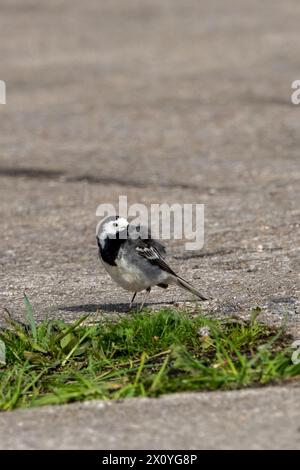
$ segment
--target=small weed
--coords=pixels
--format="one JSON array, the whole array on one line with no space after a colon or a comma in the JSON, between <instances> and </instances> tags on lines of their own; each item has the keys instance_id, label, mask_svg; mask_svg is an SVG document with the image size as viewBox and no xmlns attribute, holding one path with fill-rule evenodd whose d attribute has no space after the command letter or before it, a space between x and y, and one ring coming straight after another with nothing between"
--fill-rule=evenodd
<instances>
[{"instance_id":1,"label":"small weed","mask_svg":"<svg viewBox=\"0 0 300 470\"><path fill-rule=\"evenodd\" d=\"M20 407L38 406L94 399L116 399L141 396L158 396L165 393L195 390L233 389L274 383L284 379L300 376L300 364L291 364L290 338L281 330L259 323L254 312L250 322L207 319L200 315L192 318L185 314L172 309L163 309L156 313L145 310L141 313L122 319L118 322L107 320L96 325L85 325L86 316L69 325L61 320L51 320L36 324L30 301L25 297L28 326L9 319L9 328L0 331L0 339L6 346L6 364L0 364L0 410L9 410Z\"/></svg>"}]
</instances>

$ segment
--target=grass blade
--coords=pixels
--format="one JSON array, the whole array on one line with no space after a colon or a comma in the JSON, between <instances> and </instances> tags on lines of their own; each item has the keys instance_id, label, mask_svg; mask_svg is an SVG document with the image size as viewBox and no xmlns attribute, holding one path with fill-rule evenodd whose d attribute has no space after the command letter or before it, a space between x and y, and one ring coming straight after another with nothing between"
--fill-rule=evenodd
<instances>
[{"instance_id":1,"label":"grass blade","mask_svg":"<svg viewBox=\"0 0 300 470\"><path fill-rule=\"evenodd\" d=\"M36 323L34 318L33 309L31 304L25 292L24 295L24 301L26 309L26 318L30 326L31 332L34 340L37 344L37 332Z\"/></svg>"}]
</instances>

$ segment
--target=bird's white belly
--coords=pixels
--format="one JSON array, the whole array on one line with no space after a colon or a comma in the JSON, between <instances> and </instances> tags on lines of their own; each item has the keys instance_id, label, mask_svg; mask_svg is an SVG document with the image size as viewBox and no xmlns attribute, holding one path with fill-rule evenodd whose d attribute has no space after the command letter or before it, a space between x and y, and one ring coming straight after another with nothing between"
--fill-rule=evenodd
<instances>
[{"instance_id":1,"label":"bird's white belly","mask_svg":"<svg viewBox=\"0 0 300 470\"><path fill-rule=\"evenodd\" d=\"M142 270L136 266L128 263L123 257L122 259L118 259L116 266L112 266L107 263L102 261L107 271L115 282L125 289L134 292L139 292L148 288L152 283L148 276L146 277Z\"/></svg>"}]
</instances>

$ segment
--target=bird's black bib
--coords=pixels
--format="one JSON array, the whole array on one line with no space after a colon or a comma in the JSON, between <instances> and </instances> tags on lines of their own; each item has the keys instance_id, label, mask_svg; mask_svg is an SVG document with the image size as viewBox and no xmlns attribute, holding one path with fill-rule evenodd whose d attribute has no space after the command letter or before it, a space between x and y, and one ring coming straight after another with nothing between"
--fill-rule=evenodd
<instances>
[{"instance_id":1,"label":"bird's black bib","mask_svg":"<svg viewBox=\"0 0 300 470\"><path fill-rule=\"evenodd\" d=\"M120 248L124 243L127 240L118 238L114 239L110 239L108 236L105 240L102 246L98 237L97 238L97 242L99 249L99 255L102 259L105 262L112 266L116 266L116 262L115 261L118 255Z\"/></svg>"}]
</instances>

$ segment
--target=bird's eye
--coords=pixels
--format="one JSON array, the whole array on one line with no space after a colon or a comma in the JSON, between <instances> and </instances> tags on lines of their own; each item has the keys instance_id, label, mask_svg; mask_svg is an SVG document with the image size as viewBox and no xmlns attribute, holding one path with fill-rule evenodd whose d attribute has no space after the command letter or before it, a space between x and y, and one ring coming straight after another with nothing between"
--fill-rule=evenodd
<instances>
[{"instance_id":1,"label":"bird's eye","mask_svg":"<svg viewBox=\"0 0 300 470\"><path fill-rule=\"evenodd\" d=\"M118 227L118 223L114 222L116 223L113 223L114 228L115 227Z\"/></svg>"}]
</instances>

